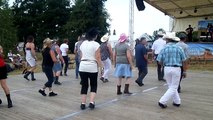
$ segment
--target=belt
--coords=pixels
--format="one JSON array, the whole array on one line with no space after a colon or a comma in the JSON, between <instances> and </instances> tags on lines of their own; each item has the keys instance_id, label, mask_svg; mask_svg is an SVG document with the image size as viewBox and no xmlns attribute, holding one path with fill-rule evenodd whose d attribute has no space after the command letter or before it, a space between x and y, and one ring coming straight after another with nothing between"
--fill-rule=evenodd
<instances>
[{"instance_id":1,"label":"belt","mask_svg":"<svg viewBox=\"0 0 213 120\"><path fill-rule=\"evenodd\" d=\"M165 65L165 67L180 67L182 66L174 65Z\"/></svg>"}]
</instances>

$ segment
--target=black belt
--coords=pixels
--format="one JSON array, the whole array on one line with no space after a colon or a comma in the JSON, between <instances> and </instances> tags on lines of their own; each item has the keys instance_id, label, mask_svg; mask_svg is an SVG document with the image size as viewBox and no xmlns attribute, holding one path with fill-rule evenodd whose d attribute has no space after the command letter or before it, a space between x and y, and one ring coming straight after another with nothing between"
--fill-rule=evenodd
<instances>
[{"instance_id":1,"label":"black belt","mask_svg":"<svg viewBox=\"0 0 213 120\"><path fill-rule=\"evenodd\" d=\"M165 65L165 67L180 67L182 66L174 65Z\"/></svg>"}]
</instances>

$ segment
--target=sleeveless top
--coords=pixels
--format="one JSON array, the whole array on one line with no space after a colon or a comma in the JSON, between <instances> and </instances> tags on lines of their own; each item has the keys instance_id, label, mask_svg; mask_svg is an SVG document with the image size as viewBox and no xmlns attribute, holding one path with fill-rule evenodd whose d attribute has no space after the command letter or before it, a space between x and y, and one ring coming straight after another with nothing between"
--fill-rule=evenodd
<instances>
[{"instance_id":1,"label":"sleeveless top","mask_svg":"<svg viewBox=\"0 0 213 120\"><path fill-rule=\"evenodd\" d=\"M50 55L50 48L46 47L48 48L45 48L42 52L43 59L42 64L43 67L53 67L54 63Z\"/></svg>"},{"instance_id":2,"label":"sleeveless top","mask_svg":"<svg viewBox=\"0 0 213 120\"><path fill-rule=\"evenodd\" d=\"M54 44L53 46L52 44L51 50L53 50L55 54L56 59L59 61L60 61L60 59L59 55L56 50L56 47L60 47L58 45Z\"/></svg>"},{"instance_id":3,"label":"sleeveless top","mask_svg":"<svg viewBox=\"0 0 213 120\"><path fill-rule=\"evenodd\" d=\"M130 49L128 45L125 43L118 43L118 45L117 43L115 47L116 57L116 63L119 64L129 64L127 57L127 50L129 50Z\"/></svg>"},{"instance_id":4,"label":"sleeveless top","mask_svg":"<svg viewBox=\"0 0 213 120\"><path fill-rule=\"evenodd\" d=\"M110 58L110 54L108 46L107 47L108 43L106 41L104 44L103 42L100 46L101 58L102 62L103 61L107 59L108 58Z\"/></svg>"}]
</instances>

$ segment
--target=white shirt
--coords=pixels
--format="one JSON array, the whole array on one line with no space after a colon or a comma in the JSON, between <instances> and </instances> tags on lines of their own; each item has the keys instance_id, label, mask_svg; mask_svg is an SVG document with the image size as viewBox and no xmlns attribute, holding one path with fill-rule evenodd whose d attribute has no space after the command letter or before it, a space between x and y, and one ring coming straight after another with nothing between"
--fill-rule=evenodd
<instances>
[{"instance_id":1,"label":"white shirt","mask_svg":"<svg viewBox=\"0 0 213 120\"><path fill-rule=\"evenodd\" d=\"M66 43L62 43L64 44L61 44L60 49L62 53L62 56L67 56L67 49L69 49L69 47Z\"/></svg>"},{"instance_id":2,"label":"white shirt","mask_svg":"<svg viewBox=\"0 0 213 120\"><path fill-rule=\"evenodd\" d=\"M82 56L79 68L79 71L84 72L88 72L93 73L98 72L98 68L97 61L95 57L95 53L98 49L100 47L99 43L98 43L94 41L90 41L86 40L81 44L80 49L82 53Z\"/></svg>"},{"instance_id":3,"label":"white shirt","mask_svg":"<svg viewBox=\"0 0 213 120\"><path fill-rule=\"evenodd\" d=\"M155 41L154 42L151 49L154 50L154 54L159 54L161 50L165 47L166 43L166 41L161 38L159 38Z\"/></svg>"}]
</instances>

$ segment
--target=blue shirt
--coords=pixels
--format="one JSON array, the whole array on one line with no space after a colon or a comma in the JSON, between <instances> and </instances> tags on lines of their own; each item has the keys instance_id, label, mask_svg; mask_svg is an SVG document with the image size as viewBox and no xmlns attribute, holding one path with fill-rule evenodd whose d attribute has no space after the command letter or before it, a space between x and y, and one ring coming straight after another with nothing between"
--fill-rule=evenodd
<instances>
[{"instance_id":1,"label":"blue shirt","mask_svg":"<svg viewBox=\"0 0 213 120\"><path fill-rule=\"evenodd\" d=\"M168 43L165 47L160 53L157 58L157 61L161 62L161 64L162 62L164 66L171 66L175 65L178 66L182 66L182 62L186 60L187 59L185 54L182 48L178 46L174 43Z\"/></svg>"},{"instance_id":2,"label":"blue shirt","mask_svg":"<svg viewBox=\"0 0 213 120\"><path fill-rule=\"evenodd\" d=\"M147 67L147 62L145 58L144 59L144 55L147 55L147 50L144 45L140 44L138 44L137 46L136 44L135 51L135 55L136 63L136 67Z\"/></svg>"}]
</instances>

